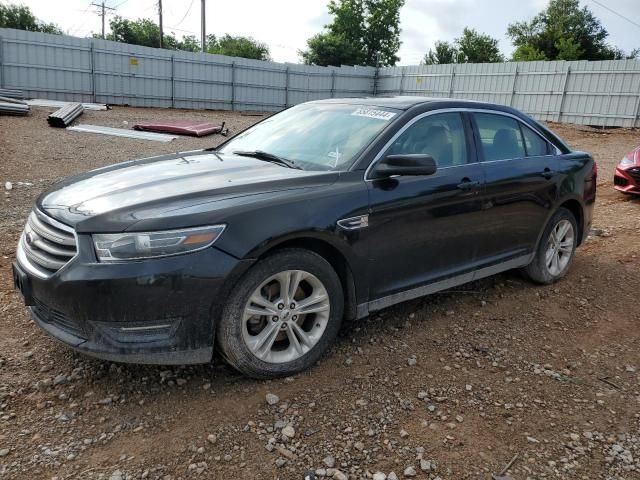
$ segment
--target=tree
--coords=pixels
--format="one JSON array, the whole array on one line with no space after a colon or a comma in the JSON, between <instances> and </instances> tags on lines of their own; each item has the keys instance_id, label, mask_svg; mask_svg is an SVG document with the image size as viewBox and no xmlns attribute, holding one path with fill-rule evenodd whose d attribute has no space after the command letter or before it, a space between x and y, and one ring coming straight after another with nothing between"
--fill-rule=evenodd
<instances>
[{"instance_id":1,"label":"tree","mask_svg":"<svg viewBox=\"0 0 640 480\"><path fill-rule=\"evenodd\" d=\"M240 36L233 36L226 34L218 39L215 35L208 35L207 40L207 46L206 51L209 53L246 58L260 60L270 60L270 52L268 46L250 37Z\"/></svg>"},{"instance_id":2,"label":"tree","mask_svg":"<svg viewBox=\"0 0 640 480\"><path fill-rule=\"evenodd\" d=\"M56 34L63 34L62 30L56 25L52 23L43 23L34 16L29 7L11 4L5 5L0 4L0 28L10 28L36 32Z\"/></svg>"},{"instance_id":3,"label":"tree","mask_svg":"<svg viewBox=\"0 0 640 480\"><path fill-rule=\"evenodd\" d=\"M547 60L545 54L536 48L530 45L526 44L518 47L514 52L512 56L513 61L534 61Z\"/></svg>"},{"instance_id":4,"label":"tree","mask_svg":"<svg viewBox=\"0 0 640 480\"><path fill-rule=\"evenodd\" d=\"M119 42L158 48L159 44L160 32L159 26L152 19L139 19L134 21L117 16L109 21L111 31L107 34L106 39ZM205 50L210 53L263 60L269 60L269 50L267 46L249 37L233 36L227 34L218 39L215 35L207 35ZM200 51L200 43L196 37L191 35L179 39L172 33L165 32L163 36L163 48L173 50L180 50L192 52ZM99 37L95 33L93 37Z\"/></svg>"},{"instance_id":5,"label":"tree","mask_svg":"<svg viewBox=\"0 0 640 480\"><path fill-rule=\"evenodd\" d=\"M423 60L426 65L437 64L464 63L495 63L504 61L504 56L499 52L498 40L491 37L485 34L479 34L476 30L465 27L462 36L456 39L451 43L443 41L436 42L435 46L435 50L430 49Z\"/></svg>"},{"instance_id":6,"label":"tree","mask_svg":"<svg viewBox=\"0 0 640 480\"><path fill-rule=\"evenodd\" d=\"M475 29L464 28L462 36L455 40L456 46L459 52L459 63L494 63L503 62L504 58L499 49L498 44L498 40L491 37L485 34L479 34Z\"/></svg>"},{"instance_id":7,"label":"tree","mask_svg":"<svg viewBox=\"0 0 640 480\"><path fill-rule=\"evenodd\" d=\"M324 31L313 36L307 42L307 50L300 52L304 63L326 66L331 65L394 65L399 59L397 53L400 47L400 10L406 0L331 0L328 5L329 14L333 16L332 24L326 25Z\"/></svg>"},{"instance_id":8,"label":"tree","mask_svg":"<svg viewBox=\"0 0 640 480\"><path fill-rule=\"evenodd\" d=\"M459 52L454 44L444 41L436 41L435 45L435 49L430 49L423 61L424 65L447 64L458 63L458 56Z\"/></svg>"},{"instance_id":9,"label":"tree","mask_svg":"<svg viewBox=\"0 0 640 480\"><path fill-rule=\"evenodd\" d=\"M598 60L615 59L617 55L616 49L605 43L608 33L598 20L587 7L580 8L579 0L551 0L548 7L529 21L519 22L509 25L507 33L516 48L516 52L522 52L521 47L527 47L526 52L539 52L550 60Z\"/></svg>"}]
</instances>

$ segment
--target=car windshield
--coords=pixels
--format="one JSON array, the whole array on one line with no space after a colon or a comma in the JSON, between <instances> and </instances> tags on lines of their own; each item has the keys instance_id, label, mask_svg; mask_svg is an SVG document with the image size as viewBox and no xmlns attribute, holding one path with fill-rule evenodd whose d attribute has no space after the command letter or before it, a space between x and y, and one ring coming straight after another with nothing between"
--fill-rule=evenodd
<instances>
[{"instance_id":1,"label":"car windshield","mask_svg":"<svg viewBox=\"0 0 640 480\"><path fill-rule=\"evenodd\" d=\"M264 154L269 154L291 162L294 166L307 170L347 170L355 160L357 156L391 121L398 114L398 110L359 105L335 104L302 104L276 114L235 137L218 150L223 153L253 154L256 158L268 159Z\"/></svg>"}]
</instances>

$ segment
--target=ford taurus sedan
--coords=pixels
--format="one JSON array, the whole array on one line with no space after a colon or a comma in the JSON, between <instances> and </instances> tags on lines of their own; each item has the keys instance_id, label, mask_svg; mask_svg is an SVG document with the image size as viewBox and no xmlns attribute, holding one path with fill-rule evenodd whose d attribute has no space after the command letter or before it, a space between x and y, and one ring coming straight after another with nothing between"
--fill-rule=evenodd
<instances>
[{"instance_id":1,"label":"ford taurus sedan","mask_svg":"<svg viewBox=\"0 0 640 480\"><path fill-rule=\"evenodd\" d=\"M535 283L550 284L565 276L590 227L595 197L596 164L589 154L573 151L545 126L509 107L458 100L397 97L361 99L332 99L301 104L263 120L218 147L125 162L72 177L52 187L37 199L18 245L13 279L36 323L49 334L77 350L102 359L139 363L176 364L210 362L216 347L233 368L257 378L288 375L313 365L336 337L342 321L364 317L385 307L511 269L519 269Z\"/></svg>"}]
</instances>

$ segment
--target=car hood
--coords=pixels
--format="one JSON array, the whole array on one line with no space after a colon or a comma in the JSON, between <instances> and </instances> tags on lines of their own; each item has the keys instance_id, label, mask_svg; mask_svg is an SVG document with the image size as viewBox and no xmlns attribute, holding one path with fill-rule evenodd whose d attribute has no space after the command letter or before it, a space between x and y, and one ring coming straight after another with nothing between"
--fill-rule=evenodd
<instances>
[{"instance_id":1,"label":"car hood","mask_svg":"<svg viewBox=\"0 0 640 480\"><path fill-rule=\"evenodd\" d=\"M623 169L627 170L625 169L636 167L640 164L640 145L633 150L627 154L626 153L625 157L633 162L633 163L625 165L618 165Z\"/></svg>"},{"instance_id":2,"label":"car hood","mask_svg":"<svg viewBox=\"0 0 640 480\"><path fill-rule=\"evenodd\" d=\"M206 151L192 151L126 162L99 169L67 179L42 194L37 201L38 208L60 221L76 228L78 232L96 232L119 231L130 229L139 222L185 209L193 210L195 205L206 205L201 210L215 210L220 201L229 206L229 200L242 197L245 204L248 196L271 194L296 189L317 187L333 183L339 175L335 172L310 171L291 169L280 165L251 158L232 155L216 155Z\"/></svg>"}]
</instances>

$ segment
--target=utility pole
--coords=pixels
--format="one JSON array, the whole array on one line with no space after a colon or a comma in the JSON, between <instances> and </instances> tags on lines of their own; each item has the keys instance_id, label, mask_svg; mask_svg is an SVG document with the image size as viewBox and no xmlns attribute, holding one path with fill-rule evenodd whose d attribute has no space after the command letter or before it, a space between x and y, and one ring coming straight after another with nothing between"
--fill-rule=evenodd
<instances>
[{"instance_id":1,"label":"utility pole","mask_svg":"<svg viewBox=\"0 0 640 480\"><path fill-rule=\"evenodd\" d=\"M100 3L92 3L90 4L97 7L100 9L98 13L98 14L101 18L102 24L102 36L101 34L102 39L105 39L105 27L106 11L104 10L110 10L115 11L115 8L105 6L105 2L103 1Z\"/></svg>"},{"instance_id":2,"label":"utility pole","mask_svg":"<svg viewBox=\"0 0 640 480\"><path fill-rule=\"evenodd\" d=\"M206 22L205 20L206 0L201 0L201 51L205 53L206 47Z\"/></svg>"},{"instance_id":3,"label":"utility pole","mask_svg":"<svg viewBox=\"0 0 640 480\"><path fill-rule=\"evenodd\" d=\"M158 0L159 20L160 39L159 40L159 48L163 48L163 17L162 4L162 0Z\"/></svg>"}]
</instances>

